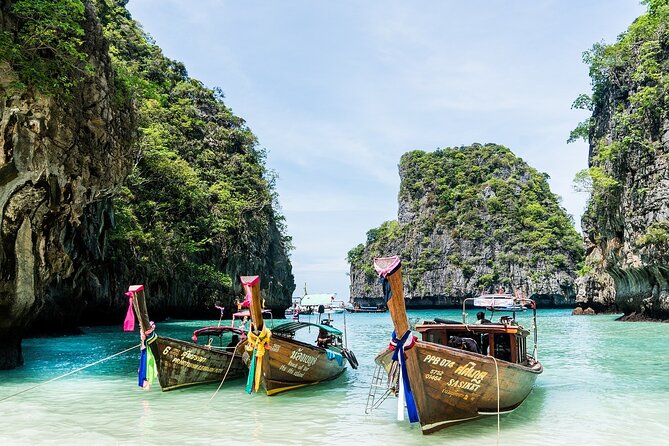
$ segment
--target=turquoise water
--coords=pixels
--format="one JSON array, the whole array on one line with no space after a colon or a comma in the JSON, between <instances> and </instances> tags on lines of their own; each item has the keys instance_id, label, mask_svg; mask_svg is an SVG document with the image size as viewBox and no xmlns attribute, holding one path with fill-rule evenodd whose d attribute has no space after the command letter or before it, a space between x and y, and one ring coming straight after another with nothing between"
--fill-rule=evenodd
<instances>
[{"instance_id":1,"label":"turquoise water","mask_svg":"<svg viewBox=\"0 0 669 446\"><path fill-rule=\"evenodd\" d=\"M539 357L545 368L529 398L513 413L498 417L488 417L423 437L418 426L396 421L396 399L389 399L369 415L364 412L374 366L373 356L387 344L391 330L390 314L346 314L347 339L361 366L356 370L349 369L334 382L268 397L261 393L248 395L241 380L226 382L217 393L217 383L161 393L157 384L147 391L136 386L137 349L66 377L35 388L0 402L0 445L90 445L174 445L219 443L237 445L367 444L372 445L496 445L511 445L533 442L544 445L592 445L669 444L669 324L615 322L615 315L573 317L568 310L543 310L539 312ZM136 345L138 333L124 333L119 326L86 328L81 336L24 340L25 367L0 373L0 399ZM194 329L216 321L157 323L157 330L162 334L188 339ZM459 311L409 311L409 318L459 317ZM343 328L343 315L335 315L335 326Z\"/></svg>"}]
</instances>

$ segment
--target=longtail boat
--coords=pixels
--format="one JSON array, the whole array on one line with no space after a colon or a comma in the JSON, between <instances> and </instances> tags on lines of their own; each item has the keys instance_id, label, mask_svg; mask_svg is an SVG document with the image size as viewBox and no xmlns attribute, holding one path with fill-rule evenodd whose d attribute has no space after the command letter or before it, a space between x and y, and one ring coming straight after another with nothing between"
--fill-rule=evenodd
<instances>
[{"instance_id":1,"label":"longtail boat","mask_svg":"<svg viewBox=\"0 0 669 446\"><path fill-rule=\"evenodd\" d=\"M375 259L374 266L382 279L385 296L394 326L394 330L389 348L376 356L376 363L389 372L389 384L399 397L398 409L403 412L405 401L410 421L420 423L422 433L428 434L461 422L473 420L485 415L496 415L514 410L526 399L543 367L537 359L536 308L533 301L506 294L490 294L467 299L463 303L463 322L436 318L415 326L420 338L412 334L406 312L401 274L401 262L398 256ZM478 323L467 324L465 305L473 300L474 304L492 311L510 311L514 317L503 316L498 323L488 323L483 316ZM527 352L527 339L531 332L516 323L515 313L529 308L533 310L534 349L531 356Z\"/></svg>"},{"instance_id":2,"label":"longtail boat","mask_svg":"<svg viewBox=\"0 0 669 446\"><path fill-rule=\"evenodd\" d=\"M352 307L346 308L346 311L353 313L384 313L388 311L387 307L383 306L364 306L356 305Z\"/></svg>"},{"instance_id":3,"label":"longtail boat","mask_svg":"<svg viewBox=\"0 0 669 446\"><path fill-rule=\"evenodd\" d=\"M260 302L260 280L258 276L243 276L239 279L250 298L251 324L242 358L249 368L246 390L250 393L264 387L267 395L273 395L282 392L335 379L343 373L348 362L353 368L357 368L357 361L354 354L346 348L342 339L343 332L325 322L313 323L294 321L275 326L270 330L263 318ZM312 344L297 339L304 329L313 329L318 332L317 344Z\"/></svg>"},{"instance_id":4,"label":"longtail boat","mask_svg":"<svg viewBox=\"0 0 669 446\"><path fill-rule=\"evenodd\" d=\"M149 388L157 376L162 392L182 387L245 377L247 371L238 349L245 338L244 329L231 326L219 326L205 327L194 331L192 342L158 335L148 315L143 285L131 285L126 293L130 300L130 304L124 326L125 331L131 331L134 326L131 307L139 320L141 343L140 363L138 381L140 387ZM205 344L197 344L198 339L206 337Z\"/></svg>"}]
</instances>

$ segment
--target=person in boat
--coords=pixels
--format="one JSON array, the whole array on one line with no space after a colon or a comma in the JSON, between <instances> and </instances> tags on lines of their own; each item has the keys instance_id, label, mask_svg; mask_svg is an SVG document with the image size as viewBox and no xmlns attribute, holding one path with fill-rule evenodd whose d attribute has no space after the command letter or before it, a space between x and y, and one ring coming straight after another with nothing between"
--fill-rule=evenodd
<instances>
[{"instance_id":1,"label":"person in boat","mask_svg":"<svg viewBox=\"0 0 669 446\"><path fill-rule=\"evenodd\" d=\"M478 345L474 339L466 337L451 336L447 344L451 347L458 348L460 349L477 353L480 353Z\"/></svg>"},{"instance_id":2,"label":"person in boat","mask_svg":"<svg viewBox=\"0 0 669 446\"><path fill-rule=\"evenodd\" d=\"M227 346L228 351L229 350L233 350L236 348L240 341L239 336L238 334L233 334L230 342Z\"/></svg>"},{"instance_id":3,"label":"person in boat","mask_svg":"<svg viewBox=\"0 0 669 446\"><path fill-rule=\"evenodd\" d=\"M331 334L323 328L320 328L317 340L317 346L324 348L332 344L333 339ZM329 318L322 321L322 325L331 325Z\"/></svg>"},{"instance_id":4,"label":"person in boat","mask_svg":"<svg viewBox=\"0 0 669 446\"><path fill-rule=\"evenodd\" d=\"M477 316L477 320L476 320L475 324L487 324L491 323L491 321L485 318L485 314L483 311L479 311L476 316Z\"/></svg>"}]
</instances>

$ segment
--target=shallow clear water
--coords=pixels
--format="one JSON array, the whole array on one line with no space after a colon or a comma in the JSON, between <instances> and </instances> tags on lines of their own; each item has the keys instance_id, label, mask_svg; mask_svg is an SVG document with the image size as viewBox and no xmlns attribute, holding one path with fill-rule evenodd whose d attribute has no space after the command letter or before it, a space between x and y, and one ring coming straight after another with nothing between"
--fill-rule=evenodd
<instances>
[{"instance_id":1,"label":"shallow clear water","mask_svg":"<svg viewBox=\"0 0 669 446\"><path fill-rule=\"evenodd\" d=\"M374 366L373 357L387 345L392 328L389 314L346 314L348 345L354 351L361 366L356 370L349 370L332 382L269 397L261 393L248 395L241 380L225 382L216 396L217 383L161 393L158 384L146 391L136 385L138 349L0 402L0 445L66 444L159 445L208 444L212 443L266 445L336 444L411 445L519 444L533 441L545 445L591 444L596 445L669 444L669 324L615 322L615 316L571 316L568 310L543 310L539 312L539 357L545 368L531 395L515 412L499 417L493 416L448 428L432 435L422 436L419 426L396 421L396 399L389 399L369 415L364 412ZM0 399L136 345L138 333L123 333L120 326L87 328L81 336L24 340L25 367L0 373ZM157 323L158 333L188 339L194 329L216 321ZM409 311L409 318L428 319L436 316L459 319L459 311ZM342 315L335 315L335 326L342 329ZM527 327L530 321L520 318Z\"/></svg>"}]
</instances>

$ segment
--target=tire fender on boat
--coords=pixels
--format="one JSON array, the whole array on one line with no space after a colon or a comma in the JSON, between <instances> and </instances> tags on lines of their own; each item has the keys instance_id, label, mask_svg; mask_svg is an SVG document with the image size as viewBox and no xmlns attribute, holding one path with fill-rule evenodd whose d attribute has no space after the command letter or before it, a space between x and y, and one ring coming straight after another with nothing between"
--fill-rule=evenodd
<instances>
[{"instance_id":1,"label":"tire fender on boat","mask_svg":"<svg viewBox=\"0 0 669 446\"><path fill-rule=\"evenodd\" d=\"M343 355L347 360L353 369L357 369L358 367L358 362L353 352L347 349L343 349L342 352Z\"/></svg>"}]
</instances>

